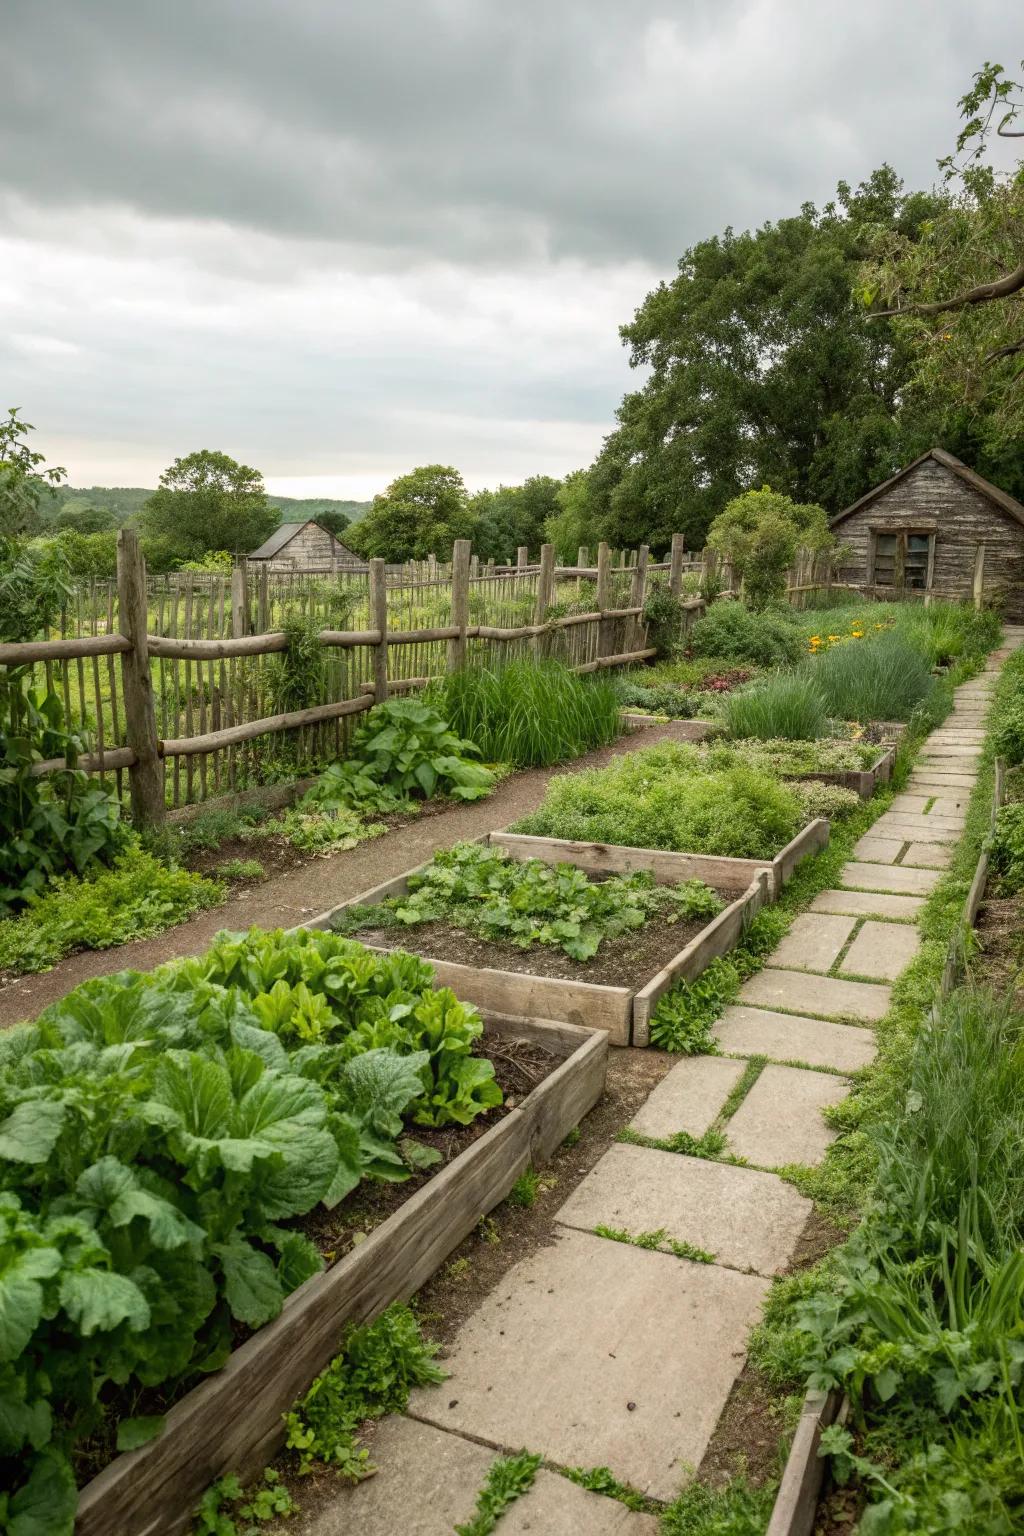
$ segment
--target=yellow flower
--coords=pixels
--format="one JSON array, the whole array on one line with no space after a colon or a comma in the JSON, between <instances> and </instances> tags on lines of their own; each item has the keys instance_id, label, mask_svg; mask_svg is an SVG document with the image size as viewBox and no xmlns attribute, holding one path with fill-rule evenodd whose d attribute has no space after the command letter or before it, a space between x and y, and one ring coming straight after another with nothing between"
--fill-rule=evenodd
<instances>
[{"instance_id":1,"label":"yellow flower","mask_svg":"<svg viewBox=\"0 0 1024 1536\"><path fill-rule=\"evenodd\" d=\"M829 643L833 643L837 642L840 638L840 636L836 634L830 634L827 638Z\"/></svg>"},{"instance_id":2,"label":"yellow flower","mask_svg":"<svg viewBox=\"0 0 1024 1536\"><path fill-rule=\"evenodd\" d=\"M810 644L821 644L821 637L817 635L810 637Z\"/></svg>"},{"instance_id":3,"label":"yellow flower","mask_svg":"<svg viewBox=\"0 0 1024 1536\"><path fill-rule=\"evenodd\" d=\"M854 638L864 638L864 630L853 630L850 635Z\"/></svg>"}]
</instances>

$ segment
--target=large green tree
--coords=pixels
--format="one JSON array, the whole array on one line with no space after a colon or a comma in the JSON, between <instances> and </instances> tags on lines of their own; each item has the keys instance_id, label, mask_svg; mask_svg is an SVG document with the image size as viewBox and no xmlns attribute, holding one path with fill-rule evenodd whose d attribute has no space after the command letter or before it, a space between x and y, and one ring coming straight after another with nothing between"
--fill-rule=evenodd
<instances>
[{"instance_id":1,"label":"large green tree","mask_svg":"<svg viewBox=\"0 0 1024 1536\"><path fill-rule=\"evenodd\" d=\"M626 395L618 412L618 422L590 474L596 536L623 545L645 540L662 549L676 530L684 533L691 548L700 544L712 519L739 493L765 483L798 500L838 510L930 443L936 423L908 393L910 349L888 322L871 323L858 296L861 265L880 227L899 230L912 240L938 199L920 194L905 195L896 173L884 166L855 190L841 182L835 200L820 211L806 203L797 215L738 235L730 229L689 249L681 259L677 277L651 292L622 333L635 367L649 371L643 386Z\"/></svg>"},{"instance_id":2,"label":"large green tree","mask_svg":"<svg viewBox=\"0 0 1024 1536\"><path fill-rule=\"evenodd\" d=\"M348 533L346 543L365 557L380 557L395 563L411 559L424 559L432 553L443 559L449 558L453 542L459 538L472 538L476 523L461 474L454 467L435 464L419 467L393 481L384 492L375 497L368 512Z\"/></svg>"},{"instance_id":3,"label":"large green tree","mask_svg":"<svg viewBox=\"0 0 1024 1536\"><path fill-rule=\"evenodd\" d=\"M1024 487L1024 473L1019 446L1024 430L1024 160L999 170L988 156L995 138L1024 140L1024 88L1007 77L1002 65L988 63L975 75L973 85L959 103L964 122L955 153L939 162L949 194L945 203L912 239L901 229L881 229L864 272L863 300L874 307L876 323L893 325L912 354L918 388L955 404L963 433L975 442L974 463L1019 495Z\"/></svg>"},{"instance_id":4,"label":"large green tree","mask_svg":"<svg viewBox=\"0 0 1024 1536\"><path fill-rule=\"evenodd\" d=\"M493 558L501 564L513 560L519 546L527 547L535 559L545 538L545 523L559 511L558 497L561 483L553 477L537 474L516 487L500 485L494 490L481 490L470 499L470 507L476 519L475 546L483 559Z\"/></svg>"},{"instance_id":5,"label":"large green tree","mask_svg":"<svg viewBox=\"0 0 1024 1536\"><path fill-rule=\"evenodd\" d=\"M142 529L155 545L179 561L200 559L206 552L217 550L246 554L259 546L280 523L279 512L268 503L261 472L237 462L224 453L204 449L178 459L161 475L159 489L145 502L140 515Z\"/></svg>"},{"instance_id":6,"label":"large green tree","mask_svg":"<svg viewBox=\"0 0 1024 1536\"><path fill-rule=\"evenodd\" d=\"M17 536L36 532L42 524L42 505L48 500L51 490L67 478L65 470L57 465L44 469L45 455L29 446L28 435L36 429L20 417L20 408L10 407L5 420L0 420L0 536Z\"/></svg>"}]
</instances>

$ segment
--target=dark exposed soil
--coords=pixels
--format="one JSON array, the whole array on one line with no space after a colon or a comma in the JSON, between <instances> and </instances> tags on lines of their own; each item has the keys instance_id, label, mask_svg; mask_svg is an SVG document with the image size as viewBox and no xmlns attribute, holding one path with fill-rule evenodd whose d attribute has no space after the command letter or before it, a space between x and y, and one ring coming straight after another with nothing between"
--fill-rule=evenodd
<instances>
[{"instance_id":1,"label":"dark exposed soil","mask_svg":"<svg viewBox=\"0 0 1024 1536\"><path fill-rule=\"evenodd\" d=\"M407 1133L412 1139L439 1152L441 1161L401 1183L366 1181L334 1210L319 1206L301 1220L302 1231L315 1243L329 1264L335 1262L402 1206L408 1199L497 1124L564 1060L534 1042L489 1033L478 1041L474 1054L491 1059L504 1097L503 1104L478 1117L468 1127L455 1124L436 1129L412 1126Z\"/></svg>"},{"instance_id":2,"label":"dark exposed soil","mask_svg":"<svg viewBox=\"0 0 1024 1536\"><path fill-rule=\"evenodd\" d=\"M0 988L0 1028L34 1016L86 979L128 968L146 970L173 958L201 953L220 930L243 930L253 925L269 929L293 926L429 859L437 849L505 827L539 807L550 779L558 774L600 766L621 754L674 737L671 725L652 724L629 734L609 746L553 768L528 770L508 776L487 799L467 804L455 802L426 806L415 819L404 818L386 835L330 856L302 856L302 862L267 880L232 893L226 903L157 936L102 951L85 951L69 956L48 972L18 978ZM258 844L247 843L241 857L261 858ZM217 863L229 856L223 849L217 852Z\"/></svg>"},{"instance_id":3,"label":"dark exposed soil","mask_svg":"<svg viewBox=\"0 0 1024 1536\"><path fill-rule=\"evenodd\" d=\"M577 961L558 948L536 943L524 949L510 943L483 939L440 921L399 928L360 929L356 937L365 944L391 949L412 948L425 958L448 961L469 966L611 986L642 988L706 926L710 918L673 923L654 915L641 928L603 942L593 959Z\"/></svg>"},{"instance_id":4,"label":"dark exposed soil","mask_svg":"<svg viewBox=\"0 0 1024 1536\"><path fill-rule=\"evenodd\" d=\"M985 985L1001 996L1012 997L1017 1008L1024 1008L1024 896L1007 897L986 896L975 920L980 953L972 963L972 968Z\"/></svg>"}]
</instances>

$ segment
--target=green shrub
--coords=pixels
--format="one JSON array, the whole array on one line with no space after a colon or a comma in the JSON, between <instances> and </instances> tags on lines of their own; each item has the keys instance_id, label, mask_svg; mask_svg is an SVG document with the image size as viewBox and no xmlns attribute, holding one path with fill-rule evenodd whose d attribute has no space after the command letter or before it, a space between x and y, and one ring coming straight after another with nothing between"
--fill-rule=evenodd
<instances>
[{"instance_id":1,"label":"green shrub","mask_svg":"<svg viewBox=\"0 0 1024 1536\"><path fill-rule=\"evenodd\" d=\"M992 734L992 744L995 754L1003 759L1009 767L1013 767L1024 762L1024 700L1011 706L1002 714L998 724Z\"/></svg>"},{"instance_id":2,"label":"green shrub","mask_svg":"<svg viewBox=\"0 0 1024 1536\"><path fill-rule=\"evenodd\" d=\"M592 959L604 941L640 927L657 913L671 921L710 917L722 910L722 899L698 879L675 885L659 885L645 872L593 881L571 863L553 865L538 859L519 860L478 843L462 843L436 853L428 867L409 877L407 893L375 905L345 910L337 914L336 930L350 932L385 922L407 927L440 920L493 941L504 941L523 949L538 944L559 948L576 960Z\"/></svg>"},{"instance_id":3,"label":"green shrub","mask_svg":"<svg viewBox=\"0 0 1024 1536\"><path fill-rule=\"evenodd\" d=\"M1024 889L1024 801L1002 806L998 811L994 828L988 843L989 863L992 873L997 877L999 890L1004 894L1015 894Z\"/></svg>"},{"instance_id":4,"label":"green shrub","mask_svg":"<svg viewBox=\"0 0 1024 1536\"><path fill-rule=\"evenodd\" d=\"M737 600L721 600L710 605L704 615L693 627L690 634L690 648L695 656L719 658L769 667L796 663L805 652L800 623L788 609L771 609L756 613Z\"/></svg>"},{"instance_id":5,"label":"green shrub","mask_svg":"<svg viewBox=\"0 0 1024 1536\"><path fill-rule=\"evenodd\" d=\"M579 676L555 660L537 662L525 657L492 667L471 665L449 674L431 687L425 699L448 721L453 732L473 742L485 761L518 767L545 766L571 758L613 741L621 730L618 693L612 681Z\"/></svg>"},{"instance_id":6,"label":"green shrub","mask_svg":"<svg viewBox=\"0 0 1024 1536\"><path fill-rule=\"evenodd\" d=\"M990 610L976 610L971 603L935 602L926 607L915 603L902 605L897 615L897 626L906 639L918 648L931 666L947 666L966 657L983 657L998 644L1002 632L999 616Z\"/></svg>"},{"instance_id":7,"label":"green shrub","mask_svg":"<svg viewBox=\"0 0 1024 1536\"><path fill-rule=\"evenodd\" d=\"M616 679L615 685L619 703L627 710L641 710L671 718L690 719L698 712L695 698L670 684L660 684L648 685L627 676Z\"/></svg>"},{"instance_id":8,"label":"green shrub","mask_svg":"<svg viewBox=\"0 0 1024 1536\"><path fill-rule=\"evenodd\" d=\"M396 698L374 707L354 735L350 757L329 767L301 801L302 811L371 810L381 812L405 809L414 794L429 799L441 794L468 801L484 797L494 786L494 773L470 759L479 756L479 749L473 742L459 738L434 707L418 699Z\"/></svg>"},{"instance_id":9,"label":"green shrub","mask_svg":"<svg viewBox=\"0 0 1024 1536\"><path fill-rule=\"evenodd\" d=\"M224 888L216 882L166 864L132 840L115 859L112 867L80 878L72 876L51 880L45 891L17 916L0 920L0 970L21 973L45 970L76 949L103 949L159 933L224 900Z\"/></svg>"},{"instance_id":10,"label":"green shrub","mask_svg":"<svg viewBox=\"0 0 1024 1536\"><path fill-rule=\"evenodd\" d=\"M806 664L805 673L823 694L827 713L836 719L861 721L908 721L918 705L924 701L934 686L929 663L915 646L896 629L882 632L874 637L835 646Z\"/></svg>"},{"instance_id":11,"label":"green shrub","mask_svg":"<svg viewBox=\"0 0 1024 1536\"><path fill-rule=\"evenodd\" d=\"M699 750L679 743L666 743L624 755L605 767L551 780L541 808L518 823L516 831L568 839L756 858L770 858L794 836L802 820L799 805L791 789L764 772L739 764L717 772L705 772Z\"/></svg>"},{"instance_id":12,"label":"green shrub","mask_svg":"<svg viewBox=\"0 0 1024 1536\"><path fill-rule=\"evenodd\" d=\"M780 673L771 679L730 695L724 700L723 713L728 732L732 737L770 740L812 740L827 734L827 712L824 697L812 679L804 675Z\"/></svg>"}]
</instances>

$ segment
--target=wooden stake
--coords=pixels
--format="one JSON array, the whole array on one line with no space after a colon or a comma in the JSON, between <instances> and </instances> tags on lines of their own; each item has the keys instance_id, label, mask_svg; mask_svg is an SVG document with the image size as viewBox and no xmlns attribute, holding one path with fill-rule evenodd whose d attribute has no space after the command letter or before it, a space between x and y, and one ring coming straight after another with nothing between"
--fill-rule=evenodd
<instances>
[{"instance_id":1,"label":"wooden stake","mask_svg":"<svg viewBox=\"0 0 1024 1536\"><path fill-rule=\"evenodd\" d=\"M136 827L163 825L166 813L163 764L160 759L147 642L147 609L145 564L134 529L121 528L117 544L117 569L120 628L133 647L121 655L122 685L126 727L126 744L136 755L129 770L132 821Z\"/></svg>"},{"instance_id":2,"label":"wooden stake","mask_svg":"<svg viewBox=\"0 0 1024 1536\"><path fill-rule=\"evenodd\" d=\"M672 536L671 549L670 585L670 593L672 597L678 599L681 595L682 591L684 543L684 534L675 532Z\"/></svg>"},{"instance_id":3,"label":"wooden stake","mask_svg":"<svg viewBox=\"0 0 1024 1536\"><path fill-rule=\"evenodd\" d=\"M247 564L244 559L234 565L231 577L231 605L232 637L240 638L248 634L250 629L248 609L247 592L248 579Z\"/></svg>"},{"instance_id":4,"label":"wooden stake","mask_svg":"<svg viewBox=\"0 0 1024 1536\"><path fill-rule=\"evenodd\" d=\"M452 626L459 630L458 638L448 640L448 669L454 670L464 665L466 657L466 633L469 616L469 591L471 552L471 542L467 538L454 541L452 556Z\"/></svg>"},{"instance_id":5,"label":"wooden stake","mask_svg":"<svg viewBox=\"0 0 1024 1536\"><path fill-rule=\"evenodd\" d=\"M611 596L611 551L607 541L601 541L598 547L598 555L596 593L597 610L604 615L612 607ZM611 655L614 648L614 621L603 616L598 627L598 638L597 655L598 659Z\"/></svg>"},{"instance_id":6,"label":"wooden stake","mask_svg":"<svg viewBox=\"0 0 1024 1536\"><path fill-rule=\"evenodd\" d=\"M373 651L375 701L380 704L388 698L388 654L386 582L385 561L381 558L372 558L369 562L369 602L371 625L380 632L380 639Z\"/></svg>"}]
</instances>

